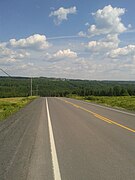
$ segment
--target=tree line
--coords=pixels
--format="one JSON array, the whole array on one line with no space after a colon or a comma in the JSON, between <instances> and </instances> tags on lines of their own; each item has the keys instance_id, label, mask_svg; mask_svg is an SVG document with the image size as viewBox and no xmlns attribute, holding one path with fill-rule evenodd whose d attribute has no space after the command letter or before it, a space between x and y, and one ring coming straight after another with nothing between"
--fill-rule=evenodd
<instances>
[{"instance_id":1,"label":"tree line","mask_svg":"<svg viewBox=\"0 0 135 180\"><path fill-rule=\"evenodd\" d=\"M97 96L135 96L135 81L99 81L79 80L70 79L52 78L41 77L37 78L33 78L33 87L32 85L33 91L33 95L38 96L36 95L43 96L58 96L65 97L71 95L69 94L74 94L80 96L92 96L90 95ZM31 79L27 77L11 77L13 78L7 77L0 77L0 97L17 97L21 96L22 97L26 96L30 96L31 92Z\"/></svg>"}]
</instances>

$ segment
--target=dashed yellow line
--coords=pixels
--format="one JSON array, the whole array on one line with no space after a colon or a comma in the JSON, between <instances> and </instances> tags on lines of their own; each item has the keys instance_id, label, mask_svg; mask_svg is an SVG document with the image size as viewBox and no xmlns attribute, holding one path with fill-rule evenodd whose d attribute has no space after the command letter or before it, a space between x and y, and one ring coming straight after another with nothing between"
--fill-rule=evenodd
<instances>
[{"instance_id":1,"label":"dashed yellow line","mask_svg":"<svg viewBox=\"0 0 135 180\"><path fill-rule=\"evenodd\" d=\"M75 107L83 110L89 113L90 113L99 119L104 121L105 122L110 123L108 124L113 124L118 126L131 132L135 133L135 130L123 125L118 123L103 116L101 116L101 115L89 110L75 104L71 102L64 100L63 100L59 98L61 100L65 102L66 103L70 104Z\"/></svg>"}]
</instances>

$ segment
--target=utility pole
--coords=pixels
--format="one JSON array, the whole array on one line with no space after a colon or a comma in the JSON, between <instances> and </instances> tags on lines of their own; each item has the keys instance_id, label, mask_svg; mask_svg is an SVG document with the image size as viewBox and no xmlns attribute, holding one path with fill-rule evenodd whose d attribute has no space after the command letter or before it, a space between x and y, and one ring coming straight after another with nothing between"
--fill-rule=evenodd
<instances>
[{"instance_id":1,"label":"utility pole","mask_svg":"<svg viewBox=\"0 0 135 180\"><path fill-rule=\"evenodd\" d=\"M36 90L36 94L38 97L38 84Z\"/></svg>"},{"instance_id":2,"label":"utility pole","mask_svg":"<svg viewBox=\"0 0 135 180\"><path fill-rule=\"evenodd\" d=\"M31 97L33 94L33 90L32 88L33 84L32 86L33 81L32 83L32 76L31 78Z\"/></svg>"}]
</instances>

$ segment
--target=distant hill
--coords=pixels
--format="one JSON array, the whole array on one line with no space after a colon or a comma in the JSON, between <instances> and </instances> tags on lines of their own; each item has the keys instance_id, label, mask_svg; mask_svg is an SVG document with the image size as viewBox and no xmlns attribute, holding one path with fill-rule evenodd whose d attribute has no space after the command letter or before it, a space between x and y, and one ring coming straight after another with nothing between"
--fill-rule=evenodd
<instances>
[{"instance_id":1,"label":"distant hill","mask_svg":"<svg viewBox=\"0 0 135 180\"><path fill-rule=\"evenodd\" d=\"M112 96L131 95L135 95L135 81L101 81L78 80L71 79L55 78L40 77L38 78L33 78L33 95L48 96L66 96L69 94L74 94L82 96L87 96L91 95L100 96ZM13 78L1 76L0 79L0 97L13 97L24 96L28 96L30 95L31 83L30 85L31 79L27 77L11 77Z\"/></svg>"}]
</instances>

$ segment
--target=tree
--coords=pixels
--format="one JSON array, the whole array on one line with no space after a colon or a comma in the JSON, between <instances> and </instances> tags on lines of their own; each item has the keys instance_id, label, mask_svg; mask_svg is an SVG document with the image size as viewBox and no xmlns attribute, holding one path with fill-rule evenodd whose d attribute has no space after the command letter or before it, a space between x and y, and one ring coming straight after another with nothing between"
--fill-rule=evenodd
<instances>
[{"instance_id":1,"label":"tree","mask_svg":"<svg viewBox=\"0 0 135 180\"><path fill-rule=\"evenodd\" d=\"M127 90L128 89L122 88L121 91L121 96L129 96L129 94Z\"/></svg>"},{"instance_id":2,"label":"tree","mask_svg":"<svg viewBox=\"0 0 135 180\"><path fill-rule=\"evenodd\" d=\"M112 86L109 90L108 94L109 96L113 96L114 94Z\"/></svg>"},{"instance_id":3,"label":"tree","mask_svg":"<svg viewBox=\"0 0 135 180\"><path fill-rule=\"evenodd\" d=\"M113 88L114 96L120 96L121 94L121 87L120 86L116 86Z\"/></svg>"}]
</instances>

